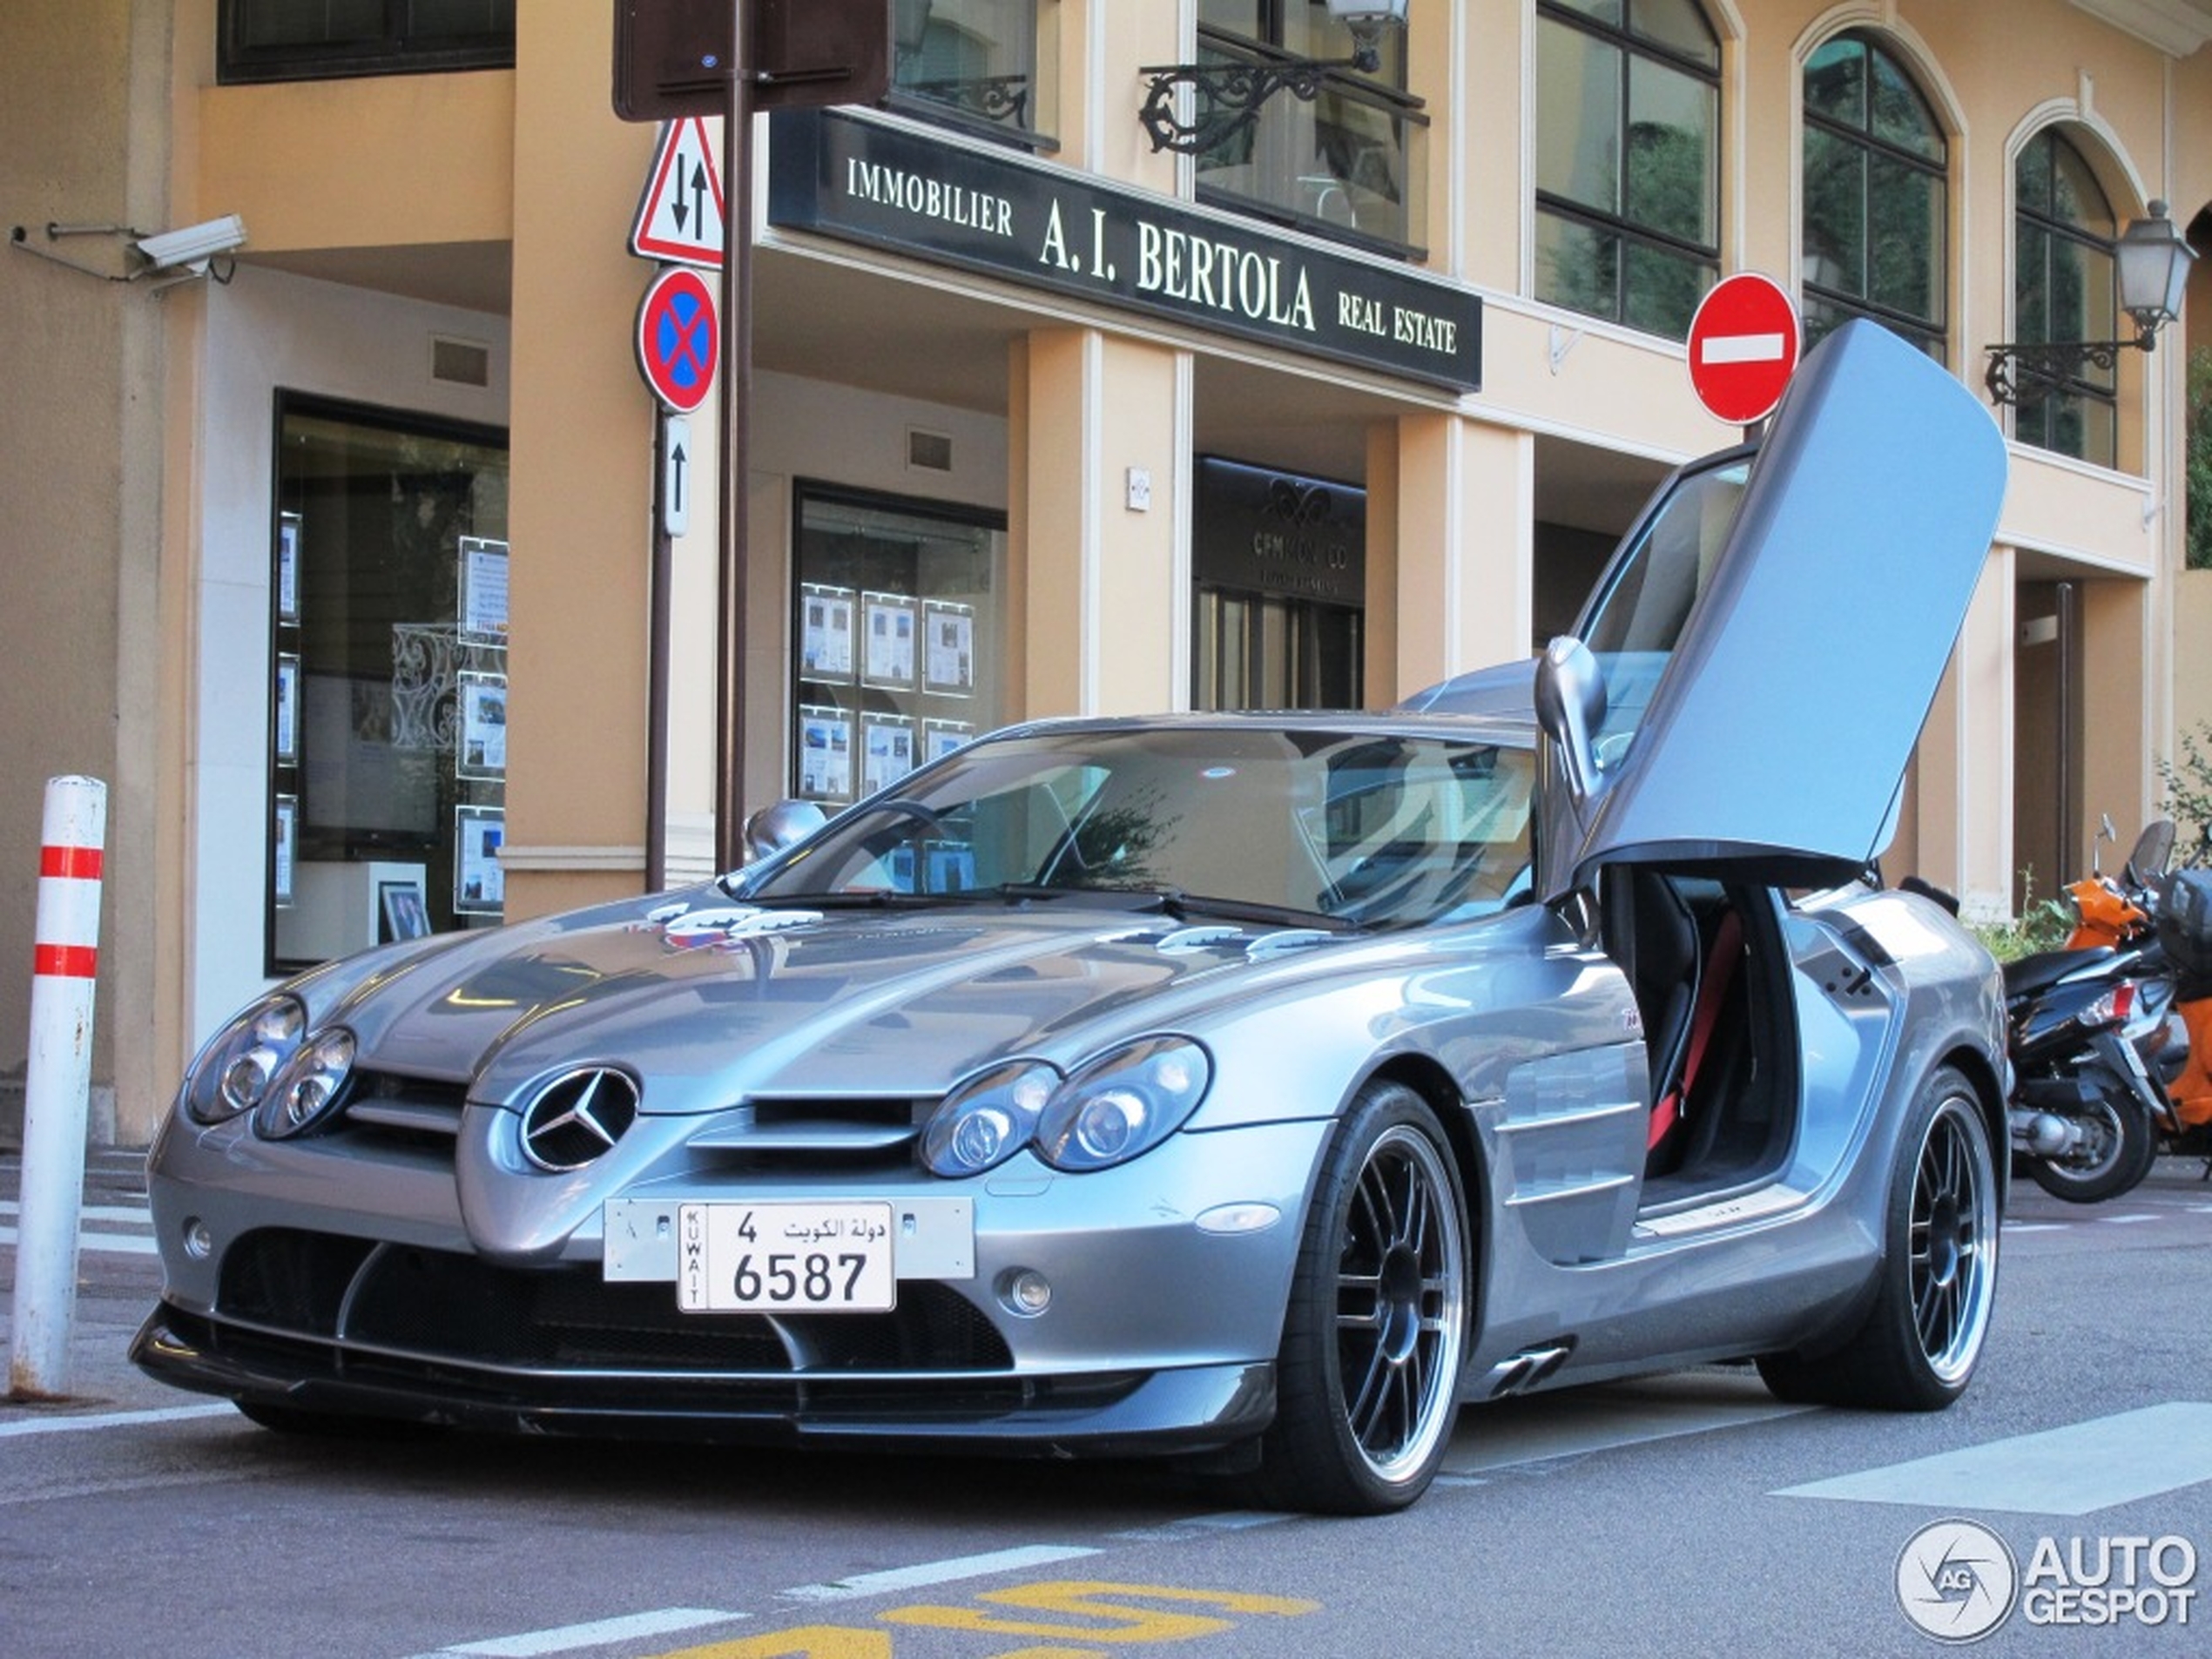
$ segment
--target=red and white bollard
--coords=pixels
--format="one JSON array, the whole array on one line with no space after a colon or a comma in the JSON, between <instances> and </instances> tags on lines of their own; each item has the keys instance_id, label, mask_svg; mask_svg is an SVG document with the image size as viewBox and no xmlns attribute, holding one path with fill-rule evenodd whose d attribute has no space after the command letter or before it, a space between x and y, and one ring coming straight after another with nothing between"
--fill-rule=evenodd
<instances>
[{"instance_id":1,"label":"red and white bollard","mask_svg":"<svg viewBox=\"0 0 2212 1659\"><path fill-rule=\"evenodd\" d=\"M10 1399L54 1398L66 1394L75 1305L78 1229L85 1158L107 786L89 777L51 779L45 795L25 1096L21 1193L11 1320Z\"/></svg>"}]
</instances>

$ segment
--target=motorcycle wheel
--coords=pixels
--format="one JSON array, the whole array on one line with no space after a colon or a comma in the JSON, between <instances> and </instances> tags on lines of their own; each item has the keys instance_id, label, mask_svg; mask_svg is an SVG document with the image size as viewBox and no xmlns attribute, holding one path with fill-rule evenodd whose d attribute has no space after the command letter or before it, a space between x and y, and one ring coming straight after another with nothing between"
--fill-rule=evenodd
<instances>
[{"instance_id":1,"label":"motorcycle wheel","mask_svg":"<svg viewBox=\"0 0 2212 1659\"><path fill-rule=\"evenodd\" d=\"M2149 1174L2157 1153L2155 1128L2120 1080L2113 1079L2108 1092L2080 1118L2086 1139L2079 1151L2065 1158L2027 1157L2027 1172L2038 1186L2061 1200L2080 1204L2099 1203L2132 1190Z\"/></svg>"}]
</instances>

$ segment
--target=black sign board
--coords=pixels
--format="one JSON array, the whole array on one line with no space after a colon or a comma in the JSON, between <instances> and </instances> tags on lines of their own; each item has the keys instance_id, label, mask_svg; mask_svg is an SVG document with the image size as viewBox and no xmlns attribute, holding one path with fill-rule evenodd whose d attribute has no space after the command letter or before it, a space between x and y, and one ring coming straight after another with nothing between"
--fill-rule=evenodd
<instances>
[{"instance_id":1,"label":"black sign board","mask_svg":"<svg viewBox=\"0 0 2212 1659\"><path fill-rule=\"evenodd\" d=\"M772 224L849 239L1463 392L1480 388L1480 298L1406 268L1274 233L1263 226L1020 157L961 146L834 110L779 112L771 125L770 218Z\"/></svg>"},{"instance_id":2,"label":"black sign board","mask_svg":"<svg viewBox=\"0 0 2212 1659\"><path fill-rule=\"evenodd\" d=\"M741 10L749 20L748 103L755 110L874 103L884 98L891 80L893 0L745 0ZM637 122L724 116L728 112L739 0L614 0L613 105L619 118Z\"/></svg>"},{"instance_id":3,"label":"black sign board","mask_svg":"<svg viewBox=\"0 0 2212 1659\"><path fill-rule=\"evenodd\" d=\"M1247 592L1270 594L1355 608L1364 604L1366 492L1359 487L1204 455L1197 459L1192 544L1193 576L1201 583Z\"/></svg>"}]
</instances>

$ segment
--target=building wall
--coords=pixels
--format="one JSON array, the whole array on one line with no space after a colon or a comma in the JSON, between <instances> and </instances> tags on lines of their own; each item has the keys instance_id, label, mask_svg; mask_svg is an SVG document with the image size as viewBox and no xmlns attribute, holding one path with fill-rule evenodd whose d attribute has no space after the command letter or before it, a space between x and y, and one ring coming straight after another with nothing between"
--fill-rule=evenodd
<instances>
[{"instance_id":1,"label":"building wall","mask_svg":"<svg viewBox=\"0 0 2212 1659\"><path fill-rule=\"evenodd\" d=\"M638 888L644 874L653 418L631 340L647 267L624 246L653 137L610 114L604 0L536 0L519 9L515 71L234 87L214 85L215 0L88 0L77 7L0 9L0 212L44 249L121 274L120 237L44 238L48 221L164 227L237 212L251 236L230 287L105 282L14 249L0 256L0 497L9 503L0 636L17 670L0 705L0 857L30 868L43 779L79 770L113 787L98 1076L118 1097L103 1134L144 1139L190 1046L260 983L259 888L266 792L269 419L278 387L509 426L514 451L509 906L515 915ZM787 786L791 481L804 476L1003 509L1009 523L1009 716L1171 705L1189 697L1190 455L1230 423L1259 454L1364 483L1370 494L1367 698L1383 704L1443 674L1527 651L1535 627L1534 524L1548 511L1586 533L1623 522L1638 487L1673 463L1736 437L1696 404L1682 346L1534 302L1530 191L1534 4L1413 0L1413 89L1429 101L1427 268L1476 285L1484 299L1485 386L1466 398L1217 334L797 235L765 238L786 276L763 316L768 332L828 324L829 349L763 374L757 395L745 631L745 799L765 803ZM2011 157L2043 120L2078 122L2123 219L2162 196L2183 225L2212 201L2212 47L2175 58L2111 21L2164 16L2115 0L1970 6L1946 0L1714 0L1723 55L1722 264L1797 283L1800 71L1814 45L1844 26L1883 30L1915 66L1951 137L1951 368L1978 387L1986 344L2011 336ZM2020 594L2060 578L2080 584L2088 664L2077 859L2101 811L2129 823L2155 807L2176 730L2212 716L2209 602L2180 568L2181 329L2154 355L2122 358L2121 468L2091 468L2019 447L2000 536L1909 789L1898 858L1989 911L2006 908L2018 868L2009 799L2039 786L2042 746L2014 712ZM1133 66L1187 57L1189 3L1057 0L1043 51L1060 69L1057 162L1164 194L1188 186L1190 165L1144 145ZM671 875L711 862L718 556L710 492L674 550L669 846ZM32 897L28 879L1 885L0 1075L20 1064ZM426 339L442 331L493 348L494 385L474 392L428 379ZM900 458L909 425L953 435L955 473L920 478ZM983 371L941 395L915 395L914 358L957 350ZM893 349L835 350L836 324L880 326L914 318ZM1880 596L1853 591L1839 572L1838 629L1881 626ZM2195 277L2187 338L2212 341L2212 265ZM1151 476L1150 509L1128 504L1130 469ZM711 407L693 430L718 446Z\"/></svg>"}]
</instances>

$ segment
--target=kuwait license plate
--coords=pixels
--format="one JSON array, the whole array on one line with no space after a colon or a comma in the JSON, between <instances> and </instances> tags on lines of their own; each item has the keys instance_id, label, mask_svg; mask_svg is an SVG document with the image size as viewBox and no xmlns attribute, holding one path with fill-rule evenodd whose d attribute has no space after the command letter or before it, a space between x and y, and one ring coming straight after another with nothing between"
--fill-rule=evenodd
<instances>
[{"instance_id":1,"label":"kuwait license plate","mask_svg":"<svg viewBox=\"0 0 2212 1659\"><path fill-rule=\"evenodd\" d=\"M896 1305L892 1208L888 1203L717 1203L679 1205L677 1286L679 1309L697 1312L829 1312L889 1311Z\"/></svg>"}]
</instances>

